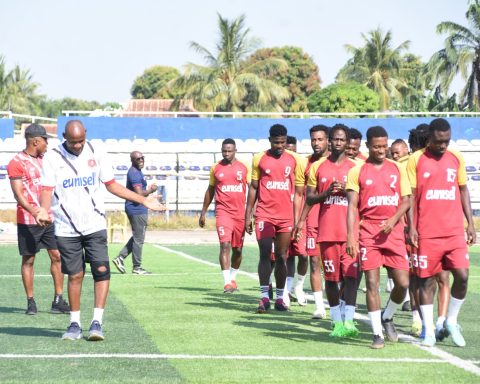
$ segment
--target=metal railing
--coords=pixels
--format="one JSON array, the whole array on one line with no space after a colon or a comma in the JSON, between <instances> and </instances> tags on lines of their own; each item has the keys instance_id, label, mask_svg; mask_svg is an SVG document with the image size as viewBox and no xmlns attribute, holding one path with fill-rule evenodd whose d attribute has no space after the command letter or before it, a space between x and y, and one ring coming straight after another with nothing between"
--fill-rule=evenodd
<instances>
[{"instance_id":1,"label":"metal railing","mask_svg":"<svg viewBox=\"0 0 480 384\"><path fill-rule=\"evenodd\" d=\"M371 117L375 118L386 117L407 117L443 116L447 117L456 116L467 116L471 117L480 116L480 112L407 112L393 111L350 113L346 112L331 112L327 113L319 112L310 112L306 113L302 112L214 112L170 111L136 111L116 110L88 111L82 110L78 111L70 110L63 110L62 114L66 116L76 115L74 116L89 115L100 116L121 117L125 115L132 116L159 116L157 117L167 116L176 118L188 116L213 117L229 117L233 118L252 117L297 118L307 118L346 117Z\"/></svg>"}]
</instances>

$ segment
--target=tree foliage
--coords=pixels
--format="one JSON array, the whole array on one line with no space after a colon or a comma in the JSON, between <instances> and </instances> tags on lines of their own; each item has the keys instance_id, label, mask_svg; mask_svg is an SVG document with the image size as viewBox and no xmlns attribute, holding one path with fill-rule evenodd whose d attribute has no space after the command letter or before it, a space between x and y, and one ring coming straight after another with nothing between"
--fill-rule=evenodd
<instances>
[{"instance_id":1,"label":"tree foliage","mask_svg":"<svg viewBox=\"0 0 480 384\"><path fill-rule=\"evenodd\" d=\"M131 88L130 93L134 99L149 99L153 98L168 99L173 98L177 95L171 85L172 81L178 78L180 74L177 68L165 66L154 66L145 70L142 75L136 78Z\"/></svg>"},{"instance_id":2,"label":"tree foliage","mask_svg":"<svg viewBox=\"0 0 480 384\"><path fill-rule=\"evenodd\" d=\"M352 81L350 82L333 84L315 92L308 97L308 108L310 112L373 112L379 110L379 96L375 92L364 85Z\"/></svg>"},{"instance_id":3,"label":"tree foliage","mask_svg":"<svg viewBox=\"0 0 480 384\"><path fill-rule=\"evenodd\" d=\"M245 65L249 65L264 60L272 58L279 58L284 60L289 66L277 71L268 71L268 68L257 75L275 82L288 90L289 94L289 98L285 101L285 110L291 112L308 111L307 104L307 98L314 92L320 89L320 79L318 66L316 65L311 56L304 52L302 48L291 46L286 46L282 47L263 48L256 51L247 59Z\"/></svg>"},{"instance_id":4,"label":"tree foliage","mask_svg":"<svg viewBox=\"0 0 480 384\"><path fill-rule=\"evenodd\" d=\"M206 66L191 63L186 65L184 74L175 81L175 85L181 90L181 95L176 99L193 99L196 109L212 111L237 111L282 110L282 104L288 97L288 91L273 81L261 77L256 74L262 71L272 72L286 68L286 64L283 60L276 58L270 58L247 65L242 65L247 56L258 46L258 41L249 37L249 29L245 27L245 16L243 15L231 21L218 14L218 20L219 38L213 52L196 42L191 42L190 47L203 56ZM251 102L246 106L243 101L248 94Z\"/></svg>"},{"instance_id":5,"label":"tree foliage","mask_svg":"<svg viewBox=\"0 0 480 384\"><path fill-rule=\"evenodd\" d=\"M94 111L98 109L119 109L121 106L117 103L110 102L103 104L96 101L90 101L73 98L68 97L60 99L48 99L44 97L38 101L38 107L41 112L42 116L55 118L62 115L62 111L68 110L75 111Z\"/></svg>"},{"instance_id":6,"label":"tree foliage","mask_svg":"<svg viewBox=\"0 0 480 384\"><path fill-rule=\"evenodd\" d=\"M7 70L5 62L5 58L0 55L0 110L5 110L20 114L31 114L32 112L37 110L36 106L40 97L37 92L38 83L34 82L31 74L29 70L23 69L17 65L11 70Z\"/></svg>"},{"instance_id":7,"label":"tree foliage","mask_svg":"<svg viewBox=\"0 0 480 384\"><path fill-rule=\"evenodd\" d=\"M337 81L341 82L351 80L364 84L377 93L380 99L380 110L389 110L392 99L402 101L402 94L408 86L400 74L402 53L409 47L410 41L405 41L393 49L392 44L392 35L390 30L385 33L379 28L369 32L368 35L361 34L365 44L361 47L355 47L351 45L344 46L353 56L340 71L337 77Z\"/></svg>"},{"instance_id":8,"label":"tree foliage","mask_svg":"<svg viewBox=\"0 0 480 384\"><path fill-rule=\"evenodd\" d=\"M480 92L480 5L479 0L473 0L469 2L466 16L468 27L453 22L447 21L441 23L437 25L437 33L443 34L447 34L444 44L444 48L433 54L428 64L428 71L432 74L435 84L440 86L443 92L445 98L453 80L459 73L466 82L459 96L459 100L462 108L473 110L480 110L480 102L479 98Z\"/></svg>"}]
</instances>

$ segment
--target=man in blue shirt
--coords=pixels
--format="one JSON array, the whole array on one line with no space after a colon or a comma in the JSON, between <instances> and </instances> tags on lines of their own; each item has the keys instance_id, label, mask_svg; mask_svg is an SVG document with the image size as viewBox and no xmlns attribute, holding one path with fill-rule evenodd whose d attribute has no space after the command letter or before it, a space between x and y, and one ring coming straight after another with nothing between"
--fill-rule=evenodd
<instances>
[{"instance_id":1,"label":"man in blue shirt","mask_svg":"<svg viewBox=\"0 0 480 384\"><path fill-rule=\"evenodd\" d=\"M120 252L117 258L111 260L121 274L126 272L124 262L125 259L131 252L132 256L134 274L145 275L150 273L141 267L142 251L148 219L148 209L141 204L126 200L125 203L125 210L132 228L132 236ZM147 190L147 183L141 170L144 166L144 155L138 151L133 151L130 155L132 165L128 171L127 176L126 188L143 196L147 196L157 191L157 184L152 184Z\"/></svg>"}]
</instances>

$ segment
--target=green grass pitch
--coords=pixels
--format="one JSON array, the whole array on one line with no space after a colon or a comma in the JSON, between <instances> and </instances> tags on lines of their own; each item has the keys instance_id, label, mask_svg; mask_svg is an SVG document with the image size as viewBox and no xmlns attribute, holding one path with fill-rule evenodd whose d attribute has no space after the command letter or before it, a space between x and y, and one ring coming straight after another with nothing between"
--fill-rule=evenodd
<instances>
[{"instance_id":1,"label":"green grass pitch","mask_svg":"<svg viewBox=\"0 0 480 384\"><path fill-rule=\"evenodd\" d=\"M257 281L250 276L238 275L240 292L230 295L223 294L223 283L218 264L218 245L176 245L169 248L215 264L210 266L151 245L145 245L143 266L155 274L151 276L133 276L128 267L125 275L112 271L111 290L104 317L106 340L102 342L64 342L60 338L68 323L68 315L53 315L48 313L53 297L53 288L49 272L48 255L43 251L37 255L36 265L35 292L39 312L37 316L24 316L26 302L20 275L20 260L16 245L2 245L0 251L0 383L309 383L408 383L412 382L479 383L480 376L457 366L463 362L480 368L480 247L472 248L469 292L459 318L467 343L465 348L455 348L450 340L437 344L439 350L449 355L438 356L408 343L387 344L383 350L370 350L371 333L369 324L359 322L360 336L354 339L332 340L328 335L330 331L330 320L311 320L312 304L302 308L292 303L290 311L285 313L273 312L259 316L255 311L259 295ZM92 315L93 282L87 271L82 296L82 326L87 329ZM256 247L249 246L245 248L242 270L255 273L259 254ZM396 321L401 332L408 333L411 315L399 311ZM364 293L358 292L358 312L366 314ZM110 246L110 257L116 256L120 246ZM382 303L386 302L386 295L382 290ZM455 357L457 365L451 363Z\"/></svg>"}]
</instances>

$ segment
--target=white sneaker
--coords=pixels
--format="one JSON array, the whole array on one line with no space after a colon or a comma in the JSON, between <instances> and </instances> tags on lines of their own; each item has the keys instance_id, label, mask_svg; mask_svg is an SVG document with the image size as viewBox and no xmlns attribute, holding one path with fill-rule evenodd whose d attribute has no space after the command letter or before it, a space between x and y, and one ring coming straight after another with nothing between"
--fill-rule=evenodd
<instances>
[{"instance_id":1,"label":"white sneaker","mask_svg":"<svg viewBox=\"0 0 480 384\"><path fill-rule=\"evenodd\" d=\"M295 291L295 295L297 299L298 304L301 306L306 306L307 304L307 300L304 292L302 287L300 286L295 286L294 291Z\"/></svg>"},{"instance_id":2,"label":"white sneaker","mask_svg":"<svg viewBox=\"0 0 480 384\"><path fill-rule=\"evenodd\" d=\"M325 319L326 317L326 313L325 308L316 308L312 316L313 319Z\"/></svg>"}]
</instances>

